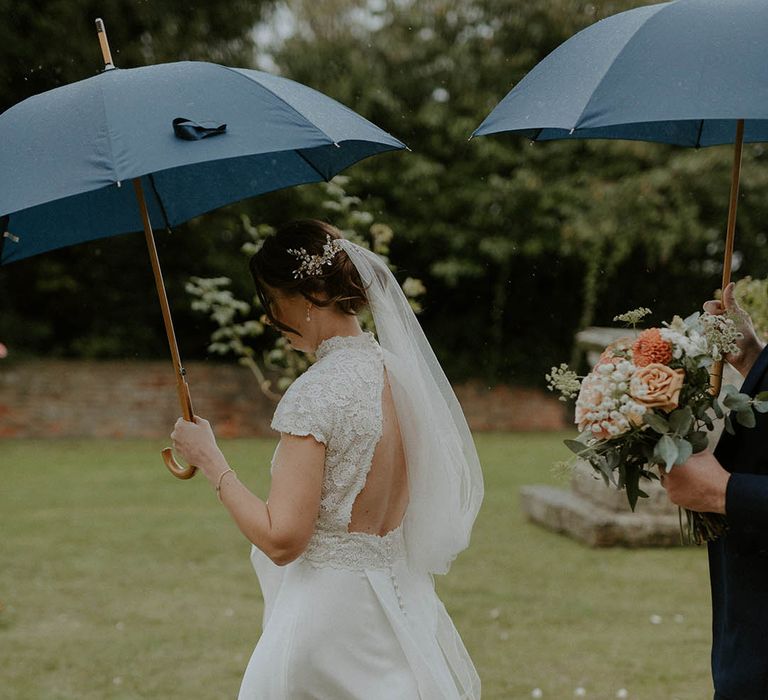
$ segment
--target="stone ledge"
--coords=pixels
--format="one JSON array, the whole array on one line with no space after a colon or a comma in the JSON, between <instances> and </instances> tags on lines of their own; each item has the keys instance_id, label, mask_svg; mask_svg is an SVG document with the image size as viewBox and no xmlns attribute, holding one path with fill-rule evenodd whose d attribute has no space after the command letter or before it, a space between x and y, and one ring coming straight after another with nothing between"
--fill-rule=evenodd
<instances>
[{"instance_id":1,"label":"stone ledge","mask_svg":"<svg viewBox=\"0 0 768 700\"><path fill-rule=\"evenodd\" d=\"M677 515L668 515L638 512L618 512L606 509L571 491L546 485L531 485L520 488L521 505L528 520L558 533L565 534L592 547L606 547L615 546L638 547L681 546L680 527Z\"/></svg>"}]
</instances>

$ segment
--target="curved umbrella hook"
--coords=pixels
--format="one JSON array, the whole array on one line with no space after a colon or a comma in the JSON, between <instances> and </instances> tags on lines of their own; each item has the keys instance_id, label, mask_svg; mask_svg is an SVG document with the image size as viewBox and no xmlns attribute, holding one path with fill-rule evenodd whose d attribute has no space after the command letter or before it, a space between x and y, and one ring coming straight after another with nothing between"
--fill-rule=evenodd
<instances>
[{"instance_id":1,"label":"curved umbrella hook","mask_svg":"<svg viewBox=\"0 0 768 700\"><path fill-rule=\"evenodd\" d=\"M186 382L185 371L181 366L177 375L177 389L184 419L189 422L194 422L194 415L188 383ZM172 475L180 479L185 480L194 476L197 470L195 466L191 465L183 466L178 463L174 457L172 448L167 447L162 450L162 457L165 465Z\"/></svg>"}]
</instances>

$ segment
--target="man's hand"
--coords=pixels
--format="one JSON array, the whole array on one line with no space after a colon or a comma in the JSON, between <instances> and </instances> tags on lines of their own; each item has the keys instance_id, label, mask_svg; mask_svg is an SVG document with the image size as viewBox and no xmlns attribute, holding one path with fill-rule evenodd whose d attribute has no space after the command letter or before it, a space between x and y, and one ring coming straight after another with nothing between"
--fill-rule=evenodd
<instances>
[{"instance_id":1,"label":"man's hand","mask_svg":"<svg viewBox=\"0 0 768 700\"><path fill-rule=\"evenodd\" d=\"M685 463L673 466L670 472L666 473L661 468L661 481L672 503L693 511L726 514L726 489L730 475L707 449L691 456Z\"/></svg>"},{"instance_id":2,"label":"man's hand","mask_svg":"<svg viewBox=\"0 0 768 700\"><path fill-rule=\"evenodd\" d=\"M704 310L714 315L726 313L735 321L737 329L742 333L743 338L738 341L738 345L741 352L736 355L727 355L725 359L744 377L748 374L757 357L765 346L756 335L751 319L747 312L738 305L734 292L735 284L732 282L723 289L722 301L716 300L707 301L703 306Z\"/></svg>"}]
</instances>

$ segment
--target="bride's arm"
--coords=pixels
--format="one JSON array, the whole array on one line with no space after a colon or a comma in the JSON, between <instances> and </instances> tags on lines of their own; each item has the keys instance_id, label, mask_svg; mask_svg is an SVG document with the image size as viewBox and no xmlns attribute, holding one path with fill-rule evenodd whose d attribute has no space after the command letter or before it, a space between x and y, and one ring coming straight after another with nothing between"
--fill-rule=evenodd
<instances>
[{"instance_id":1,"label":"bride's arm","mask_svg":"<svg viewBox=\"0 0 768 700\"><path fill-rule=\"evenodd\" d=\"M175 448L186 461L197 466L214 487L220 486L219 495L241 532L277 564L284 565L294 560L304 551L313 532L319 508L325 458L325 446L310 435L305 437L283 434L276 454L269 496L265 503L237 479L217 445L208 421L196 416L193 424L179 419L171 435Z\"/></svg>"}]
</instances>

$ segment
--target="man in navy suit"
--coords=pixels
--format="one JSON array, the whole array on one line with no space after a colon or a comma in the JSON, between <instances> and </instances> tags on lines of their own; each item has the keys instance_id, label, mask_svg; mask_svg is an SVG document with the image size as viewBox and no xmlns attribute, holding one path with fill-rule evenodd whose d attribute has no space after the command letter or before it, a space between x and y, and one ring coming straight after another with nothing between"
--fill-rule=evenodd
<instances>
[{"instance_id":1,"label":"man in navy suit","mask_svg":"<svg viewBox=\"0 0 768 700\"><path fill-rule=\"evenodd\" d=\"M757 426L745 429L734 421L735 435L724 433L713 453L707 450L694 455L684 464L675 467L661 479L672 503L692 510L725 514L729 529L723 537L709 544L709 559L713 613L713 641L711 661L716 700L768 700L768 414L756 414ZM756 335L749 316L736 304L732 283L723 291L723 302L709 301L704 308L711 313L732 313L744 337L739 342L741 353L725 359L745 377L741 391L752 396L768 389L768 350Z\"/></svg>"}]
</instances>

